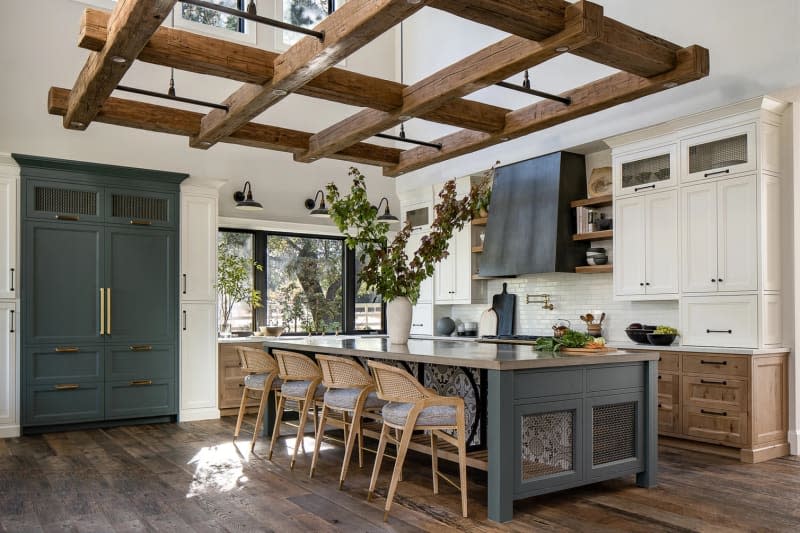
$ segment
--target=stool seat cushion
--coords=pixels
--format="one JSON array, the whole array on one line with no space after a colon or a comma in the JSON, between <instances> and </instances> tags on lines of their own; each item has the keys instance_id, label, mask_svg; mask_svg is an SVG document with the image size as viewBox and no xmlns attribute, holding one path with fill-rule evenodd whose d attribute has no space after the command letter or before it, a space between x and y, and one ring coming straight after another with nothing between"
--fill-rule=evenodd
<instances>
[{"instance_id":1,"label":"stool seat cushion","mask_svg":"<svg viewBox=\"0 0 800 533\"><path fill-rule=\"evenodd\" d=\"M425 408L421 411L416 421L416 426L439 426L456 425L456 407L447 405L434 405ZM405 425L409 412L413 407L414 403L406 403L390 402L383 407L382 414L384 421L394 425Z\"/></svg>"},{"instance_id":2,"label":"stool seat cushion","mask_svg":"<svg viewBox=\"0 0 800 533\"><path fill-rule=\"evenodd\" d=\"M324 397L325 403L330 407L337 409L350 411L354 410L358 397L363 389L357 388L345 388L341 389L330 389L325 392ZM382 407L386 402L377 397L376 391L372 391L367 396L365 404L365 408L375 408Z\"/></svg>"},{"instance_id":3,"label":"stool seat cushion","mask_svg":"<svg viewBox=\"0 0 800 533\"><path fill-rule=\"evenodd\" d=\"M281 393L283 396L297 398L305 398L308 388L312 382L309 381L285 381L281 387ZM325 392L326 388L321 382L317 387L314 397L317 398L322 398Z\"/></svg>"},{"instance_id":4,"label":"stool seat cushion","mask_svg":"<svg viewBox=\"0 0 800 533\"><path fill-rule=\"evenodd\" d=\"M255 390L263 390L265 386L265 381L269 374L265 373L261 373L259 374L249 374L244 376L244 383L247 388Z\"/></svg>"}]
</instances>

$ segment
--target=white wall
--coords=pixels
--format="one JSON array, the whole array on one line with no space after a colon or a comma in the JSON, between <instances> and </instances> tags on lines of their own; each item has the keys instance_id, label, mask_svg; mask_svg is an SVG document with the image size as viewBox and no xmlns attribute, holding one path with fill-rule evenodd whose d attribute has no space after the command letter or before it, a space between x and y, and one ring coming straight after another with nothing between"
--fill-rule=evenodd
<instances>
[{"instance_id":1,"label":"white wall","mask_svg":"<svg viewBox=\"0 0 800 533\"><path fill-rule=\"evenodd\" d=\"M605 15L683 46L698 44L710 49L710 77L579 119L512 141L398 177L398 189L404 190L475 172L489 167L496 159L506 164L589 142L682 116L757 96L800 83L800 3L796 0L770 0L758 2L750 0L597 0L604 8ZM425 9L413 16L405 26L406 60L406 81L412 83L444 66L502 38L506 34L430 9ZM533 88L557 93L615 72L607 67L568 54L530 70ZM535 98L492 86L473 94L471 98L514 109L536 102ZM431 140L454 129L413 119L405 127L415 137ZM520 75L511 79L520 83Z\"/></svg>"},{"instance_id":2,"label":"white wall","mask_svg":"<svg viewBox=\"0 0 800 533\"><path fill-rule=\"evenodd\" d=\"M223 144L206 151L189 148L187 138L95 123L84 132L68 131L61 126L61 117L47 114L47 93L50 86L72 87L89 53L76 45L82 11L88 4L75 0L27 0L23 2L3 2L4 18L0 43L0 151L190 173L197 180L223 180L227 183L220 189L220 215L305 223L319 221L308 216L302 202L331 180L348 187L347 170L351 164L327 159L310 164L294 164L291 154ZM257 118L258 122L315 132L343 118L359 109L293 95ZM347 69L391 79L394 74L394 35L386 34L347 59ZM241 84L235 82L178 71L174 75L179 96L221 102ZM124 84L166 93L170 69L136 62L123 80ZM399 211L393 179L383 177L377 167L358 165L369 179L370 198L390 197L393 210ZM244 215L234 209L233 192L241 188L246 180L251 180L255 199L265 205L265 211ZM259 29L257 46L272 48L275 42L270 29ZM260 12L266 14L272 0L259 0ZM91 0L94 5L113 5L107 0ZM122 98L142 98L135 95L114 93ZM205 108L184 106L194 111L207 112ZM173 105L163 100L149 100L162 105Z\"/></svg>"}]
</instances>

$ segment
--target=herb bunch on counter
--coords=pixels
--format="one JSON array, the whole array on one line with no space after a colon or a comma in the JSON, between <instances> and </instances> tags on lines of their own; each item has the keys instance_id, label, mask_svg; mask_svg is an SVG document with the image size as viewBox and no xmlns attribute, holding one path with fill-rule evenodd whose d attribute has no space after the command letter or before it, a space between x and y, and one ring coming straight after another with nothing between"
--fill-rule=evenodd
<instances>
[{"instance_id":1,"label":"herb bunch on counter","mask_svg":"<svg viewBox=\"0 0 800 533\"><path fill-rule=\"evenodd\" d=\"M542 337L536 340L535 349L542 351L557 351L561 348L578 348L603 346L605 342L602 337L596 338L590 335L572 329L568 329L559 337Z\"/></svg>"}]
</instances>

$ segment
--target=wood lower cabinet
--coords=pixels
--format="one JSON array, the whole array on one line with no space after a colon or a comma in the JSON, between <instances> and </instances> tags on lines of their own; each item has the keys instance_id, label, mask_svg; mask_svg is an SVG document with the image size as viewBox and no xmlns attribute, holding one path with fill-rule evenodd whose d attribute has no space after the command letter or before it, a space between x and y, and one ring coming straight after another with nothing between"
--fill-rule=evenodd
<instances>
[{"instance_id":1,"label":"wood lower cabinet","mask_svg":"<svg viewBox=\"0 0 800 533\"><path fill-rule=\"evenodd\" d=\"M241 400L244 383L240 360L235 348L239 346L254 348L263 348L263 341L247 342L242 342L218 343L219 385L219 400L218 407L222 416L237 414ZM258 399L249 399L247 406L257 409L259 404Z\"/></svg>"},{"instance_id":2,"label":"wood lower cabinet","mask_svg":"<svg viewBox=\"0 0 800 533\"><path fill-rule=\"evenodd\" d=\"M759 462L788 454L788 353L749 355L738 355L662 352L659 361L659 434L740 449L740 459L744 462Z\"/></svg>"}]
</instances>

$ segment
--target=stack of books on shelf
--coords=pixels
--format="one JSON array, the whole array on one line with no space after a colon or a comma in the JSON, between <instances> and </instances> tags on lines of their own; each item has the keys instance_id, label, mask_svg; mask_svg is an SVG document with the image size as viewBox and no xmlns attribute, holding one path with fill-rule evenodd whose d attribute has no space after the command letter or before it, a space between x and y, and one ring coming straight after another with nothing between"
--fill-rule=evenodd
<instances>
[{"instance_id":1,"label":"stack of books on shelf","mask_svg":"<svg viewBox=\"0 0 800 533\"><path fill-rule=\"evenodd\" d=\"M601 218L601 214L595 210L583 206L575 208L577 209L576 217L577 215L577 233L581 234L596 231L595 226L595 222Z\"/></svg>"}]
</instances>

